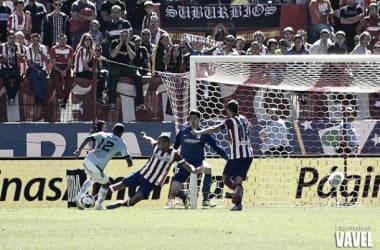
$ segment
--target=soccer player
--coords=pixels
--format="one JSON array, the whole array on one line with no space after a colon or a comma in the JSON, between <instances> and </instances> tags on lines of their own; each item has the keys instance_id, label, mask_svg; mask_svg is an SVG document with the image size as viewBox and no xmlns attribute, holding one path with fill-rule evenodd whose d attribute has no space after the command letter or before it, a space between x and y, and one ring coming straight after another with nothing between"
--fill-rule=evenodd
<instances>
[{"instance_id":1,"label":"soccer player","mask_svg":"<svg viewBox=\"0 0 380 250\"><path fill-rule=\"evenodd\" d=\"M252 126L245 116L238 113L239 106L238 101L232 100L227 103L226 110L226 119L223 123L201 130L193 130L192 132L196 135L200 135L215 132L217 132L222 129L227 129L228 134L230 141L230 149L231 151L229 160L227 162L223 171L223 180L225 185L234 190L232 201L235 205L231 209L231 211L242 211L242 205L243 189L242 182L245 180L253 158L253 152L250 140L250 129Z\"/></svg>"},{"instance_id":2,"label":"soccer player","mask_svg":"<svg viewBox=\"0 0 380 250\"><path fill-rule=\"evenodd\" d=\"M100 210L104 209L102 204L107 194L109 185L111 184L108 174L104 170L113 156L120 152L122 157L126 159L129 168L132 166L132 160L127 149L127 146L125 142L121 137L125 130L123 124L118 123L113 126L113 133L100 132L89 135L81 144L79 148L74 152L75 158L78 158L84 147L91 141L95 141L95 148L88 153L83 162L85 173L91 177L85 181L74 200L78 208L82 210L84 209L80 201L81 199L87 192L94 182L100 183L101 187L99 191L97 200L94 207L95 210Z\"/></svg>"},{"instance_id":3,"label":"soccer player","mask_svg":"<svg viewBox=\"0 0 380 250\"><path fill-rule=\"evenodd\" d=\"M142 132L142 137L155 147L154 148L152 156L144 166L140 170L135 172L121 181L110 186L110 190L113 192L121 190L127 187L135 187L139 186L139 188L135 194L129 199L125 201L118 201L106 206L107 209L114 209L123 206L133 206L145 198L147 198L154 187L159 187L163 185L170 169L171 164L176 161L184 167L189 172L197 174L203 172L203 167L197 168L187 162L182 157L177 150L174 149L170 144L170 139L168 135L164 134L160 135L157 140L156 140Z\"/></svg>"},{"instance_id":4,"label":"soccer player","mask_svg":"<svg viewBox=\"0 0 380 250\"><path fill-rule=\"evenodd\" d=\"M185 160L197 168L203 166L205 175L204 177L202 190L203 196L203 206L210 206L209 197L211 182L211 169L208 163L205 161L204 150L205 145L207 144L227 161L228 157L223 149L216 145L216 141L211 135L207 134L199 136L195 136L192 132L192 130L200 130L201 113L197 110L191 110L189 114L189 120L190 124L180 130L176 137L176 140L173 147L177 149L181 146L180 152ZM175 174L171 185L169 201L178 195L183 201L186 209L188 207L188 197L181 189L182 185L187 179L189 177L190 173L179 164L178 164L175 170Z\"/></svg>"}]
</instances>

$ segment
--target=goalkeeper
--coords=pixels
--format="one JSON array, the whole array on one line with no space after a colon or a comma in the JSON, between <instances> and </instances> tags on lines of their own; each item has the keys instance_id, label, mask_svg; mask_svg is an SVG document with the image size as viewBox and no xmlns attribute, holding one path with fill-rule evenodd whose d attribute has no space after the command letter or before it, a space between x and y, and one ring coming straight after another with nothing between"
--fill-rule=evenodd
<instances>
[{"instance_id":1,"label":"goalkeeper","mask_svg":"<svg viewBox=\"0 0 380 250\"><path fill-rule=\"evenodd\" d=\"M206 143L217 153L227 161L228 157L224 150L217 145L215 139L209 134L199 135L195 135L191 132L194 130L200 130L201 113L197 110L191 110L189 114L189 125L182 128L176 136L176 140L173 147L176 149L180 148L181 154L185 160L197 168L203 166L205 175L203 181L203 185L202 189L203 199L202 206L210 206L209 196L211 184L211 169L209 165L205 160L205 155L204 150ZM181 191L182 185L188 178L190 174L181 164L178 164L175 170L175 174L171 185L169 201L177 196L178 196L183 200L185 208L189 208L189 204L187 194Z\"/></svg>"}]
</instances>

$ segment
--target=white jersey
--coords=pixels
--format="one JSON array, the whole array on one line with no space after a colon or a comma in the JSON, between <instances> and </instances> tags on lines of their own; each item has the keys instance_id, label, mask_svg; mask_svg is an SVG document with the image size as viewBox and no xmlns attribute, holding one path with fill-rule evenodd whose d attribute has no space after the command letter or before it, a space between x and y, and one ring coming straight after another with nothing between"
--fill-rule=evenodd
<instances>
[{"instance_id":1,"label":"white jersey","mask_svg":"<svg viewBox=\"0 0 380 250\"><path fill-rule=\"evenodd\" d=\"M112 158L114 156L115 156L119 151L122 157L130 156L128 151L126 143L123 139L111 133L101 132L90 135L96 140L95 144L95 148L91 151L89 153L86 158L89 160L100 169L104 170L107 164Z\"/></svg>"}]
</instances>

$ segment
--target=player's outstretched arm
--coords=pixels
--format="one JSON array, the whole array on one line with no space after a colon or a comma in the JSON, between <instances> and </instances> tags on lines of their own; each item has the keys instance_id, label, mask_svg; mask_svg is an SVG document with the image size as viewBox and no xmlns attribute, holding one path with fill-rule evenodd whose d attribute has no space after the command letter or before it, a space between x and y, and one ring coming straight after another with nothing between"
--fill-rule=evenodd
<instances>
[{"instance_id":1,"label":"player's outstretched arm","mask_svg":"<svg viewBox=\"0 0 380 250\"><path fill-rule=\"evenodd\" d=\"M129 155L125 157L125 159L128 165L128 167L132 167L133 166L133 162L131 156L130 157Z\"/></svg>"},{"instance_id":2,"label":"player's outstretched arm","mask_svg":"<svg viewBox=\"0 0 380 250\"><path fill-rule=\"evenodd\" d=\"M81 152L86 145L92 140L93 140L93 137L89 136L88 137L87 136L85 140L84 140L76 151L74 151L74 157L77 158L78 158Z\"/></svg>"},{"instance_id":3,"label":"player's outstretched arm","mask_svg":"<svg viewBox=\"0 0 380 250\"><path fill-rule=\"evenodd\" d=\"M157 142L158 141L153 138L149 136L148 137L144 131L141 131L140 133L143 138L144 139L149 143L152 145L156 144Z\"/></svg>"},{"instance_id":4,"label":"player's outstretched arm","mask_svg":"<svg viewBox=\"0 0 380 250\"><path fill-rule=\"evenodd\" d=\"M202 173L204 172L204 168L203 166L198 168L196 168L191 164L187 163L189 162L184 162L180 165L182 165L182 167L184 167L188 172L196 174Z\"/></svg>"},{"instance_id":5,"label":"player's outstretched arm","mask_svg":"<svg viewBox=\"0 0 380 250\"><path fill-rule=\"evenodd\" d=\"M221 125L214 125L216 126L212 126L201 130L192 130L192 133L195 135L210 134L210 133L219 132Z\"/></svg>"}]
</instances>

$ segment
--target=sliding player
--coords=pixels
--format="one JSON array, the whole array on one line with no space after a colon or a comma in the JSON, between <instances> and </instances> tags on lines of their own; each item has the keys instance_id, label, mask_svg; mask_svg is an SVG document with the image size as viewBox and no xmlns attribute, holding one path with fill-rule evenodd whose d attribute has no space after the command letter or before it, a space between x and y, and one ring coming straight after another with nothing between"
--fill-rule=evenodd
<instances>
[{"instance_id":1,"label":"sliding player","mask_svg":"<svg viewBox=\"0 0 380 250\"><path fill-rule=\"evenodd\" d=\"M110 186L110 190L113 192L121 190L127 187L135 187L139 186L139 188L135 194L129 199L125 201L118 201L107 206L106 209L114 209L123 206L133 206L145 198L147 198L154 187L160 187L164 184L172 163L176 161L184 167L188 171L195 174L202 173L203 169L202 167L197 169L192 165L186 162L179 153L179 152L170 146L170 137L165 134L160 135L157 140L156 140L142 132L142 137L155 147L154 148L152 156L144 166L140 170L135 172L121 181Z\"/></svg>"},{"instance_id":2,"label":"sliding player","mask_svg":"<svg viewBox=\"0 0 380 250\"><path fill-rule=\"evenodd\" d=\"M245 180L253 158L253 151L251 146L249 129L253 126L249 122L246 117L238 113L239 106L237 101L232 100L227 103L226 110L226 115L227 117L224 123L220 124L201 130L193 130L194 135L200 135L208 133L217 132L222 129L227 129L230 141L230 148L231 152L230 159L228 160L223 172L223 180L225 185L234 190L232 201L235 205L230 211L238 211L242 210L242 203L243 189L242 182Z\"/></svg>"},{"instance_id":3,"label":"sliding player","mask_svg":"<svg viewBox=\"0 0 380 250\"><path fill-rule=\"evenodd\" d=\"M189 126L182 128L176 137L176 140L174 144L174 148L177 149L181 146L180 152L184 159L197 168L203 166L205 175L204 177L202 190L203 198L202 206L210 206L209 196L211 185L211 169L209 165L205 160L204 148L205 148L206 143L222 157L227 160L228 157L224 150L216 145L215 139L209 134L205 135L195 136L191 131L200 129L201 113L197 110L191 110L189 114ZM177 196L179 196L182 200L186 209L189 207L188 197L181 189L182 185L189 177L190 173L179 164L178 164L175 170L175 174L171 186L169 201Z\"/></svg>"}]
</instances>

